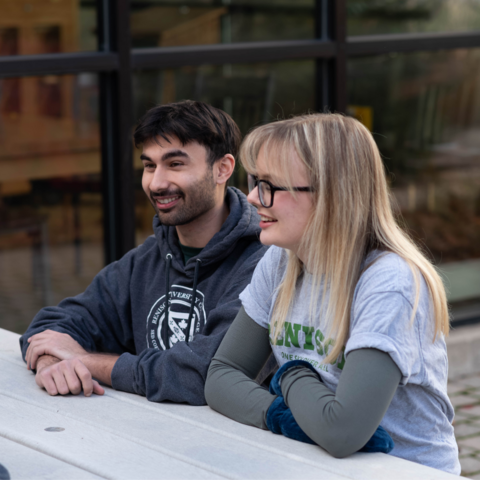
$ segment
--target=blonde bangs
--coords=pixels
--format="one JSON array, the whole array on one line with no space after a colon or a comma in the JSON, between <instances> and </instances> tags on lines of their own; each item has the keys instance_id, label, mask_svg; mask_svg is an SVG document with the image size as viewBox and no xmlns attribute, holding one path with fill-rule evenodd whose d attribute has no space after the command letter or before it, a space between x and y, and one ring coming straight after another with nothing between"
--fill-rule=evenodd
<instances>
[{"instance_id":1,"label":"blonde bangs","mask_svg":"<svg viewBox=\"0 0 480 480\"><path fill-rule=\"evenodd\" d=\"M295 186L292 180L292 170L291 165L292 153L296 154L306 169L307 176L311 177L312 174L310 164L301 145L301 140L295 130L291 129L289 123L291 119L261 126L249 133L242 144L240 151L240 162L247 173L257 176L257 160L261 150L266 161L265 167L268 171L273 183L277 186L287 188L291 188ZM292 195L296 198L297 192L291 191Z\"/></svg>"}]
</instances>

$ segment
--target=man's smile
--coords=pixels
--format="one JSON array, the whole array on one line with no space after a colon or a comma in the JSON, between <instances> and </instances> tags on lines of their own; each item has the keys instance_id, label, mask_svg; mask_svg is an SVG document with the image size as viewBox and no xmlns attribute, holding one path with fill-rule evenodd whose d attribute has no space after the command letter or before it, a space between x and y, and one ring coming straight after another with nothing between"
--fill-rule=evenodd
<instances>
[{"instance_id":1,"label":"man's smile","mask_svg":"<svg viewBox=\"0 0 480 480\"><path fill-rule=\"evenodd\" d=\"M181 195L177 194L170 194L166 195L161 196L157 195L152 195L151 197L155 205L158 209L163 210L169 209L175 206L182 197Z\"/></svg>"}]
</instances>

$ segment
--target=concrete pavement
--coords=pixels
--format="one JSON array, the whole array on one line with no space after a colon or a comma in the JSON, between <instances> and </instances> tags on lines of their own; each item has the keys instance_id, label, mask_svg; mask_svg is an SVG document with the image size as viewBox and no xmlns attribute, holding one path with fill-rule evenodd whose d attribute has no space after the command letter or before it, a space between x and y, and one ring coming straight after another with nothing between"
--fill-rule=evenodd
<instances>
[{"instance_id":1,"label":"concrete pavement","mask_svg":"<svg viewBox=\"0 0 480 480\"><path fill-rule=\"evenodd\" d=\"M459 450L460 461L462 466L462 475L474 479L480 479L480 374L476 374L471 376L459 379L451 380L448 385L448 392L455 410L454 428Z\"/></svg>"}]
</instances>

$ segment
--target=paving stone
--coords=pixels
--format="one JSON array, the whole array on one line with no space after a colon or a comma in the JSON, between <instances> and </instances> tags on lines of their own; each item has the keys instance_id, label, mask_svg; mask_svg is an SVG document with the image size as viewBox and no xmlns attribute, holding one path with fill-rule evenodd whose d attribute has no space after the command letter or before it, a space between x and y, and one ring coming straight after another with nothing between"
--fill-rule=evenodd
<instances>
[{"instance_id":1,"label":"paving stone","mask_svg":"<svg viewBox=\"0 0 480 480\"><path fill-rule=\"evenodd\" d=\"M459 452L459 456L461 456L462 457L475 455L476 457L477 450L473 448L466 446L462 445L458 445Z\"/></svg>"},{"instance_id":2,"label":"paving stone","mask_svg":"<svg viewBox=\"0 0 480 480\"><path fill-rule=\"evenodd\" d=\"M465 385L469 387L473 387L479 389L480 389L480 377L479 375L475 375L477 376L468 377L462 380L461 384ZM454 382L455 384L458 382Z\"/></svg>"},{"instance_id":3,"label":"paving stone","mask_svg":"<svg viewBox=\"0 0 480 480\"><path fill-rule=\"evenodd\" d=\"M480 435L478 436L477 436L465 439L458 439L457 443L461 446L467 446L480 451Z\"/></svg>"},{"instance_id":4,"label":"paving stone","mask_svg":"<svg viewBox=\"0 0 480 480\"><path fill-rule=\"evenodd\" d=\"M475 434L480 436L480 425L473 423L461 423L463 424L458 424L454 425L454 429L456 438L458 439L467 436L473 435Z\"/></svg>"},{"instance_id":5,"label":"paving stone","mask_svg":"<svg viewBox=\"0 0 480 480\"><path fill-rule=\"evenodd\" d=\"M480 436L480 419L476 418L474 419L468 420L461 423L465 423L470 425L474 427L478 430Z\"/></svg>"},{"instance_id":6,"label":"paving stone","mask_svg":"<svg viewBox=\"0 0 480 480\"><path fill-rule=\"evenodd\" d=\"M458 408L457 413L461 413L465 416L472 417L480 417L480 405L466 405Z\"/></svg>"},{"instance_id":7,"label":"paving stone","mask_svg":"<svg viewBox=\"0 0 480 480\"><path fill-rule=\"evenodd\" d=\"M464 389L467 389L472 388L472 387L469 382L469 381L471 377L464 377L466 378L462 378L455 381L453 383L459 386L463 386ZM475 388L474 386L473 388Z\"/></svg>"},{"instance_id":8,"label":"paving stone","mask_svg":"<svg viewBox=\"0 0 480 480\"><path fill-rule=\"evenodd\" d=\"M447 386L447 392L449 396L454 396L460 393L460 392L464 392L467 387L466 386L463 382L461 383L453 382L449 382Z\"/></svg>"},{"instance_id":9,"label":"paving stone","mask_svg":"<svg viewBox=\"0 0 480 480\"><path fill-rule=\"evenodd\" d=\"M462 470L462 474L464 474L480 472L480 459L479 459L472 457L468 457L460 459L460 462Z\"/></svg>"},{"instance_id":10,"label":"paving stone","mask_svg":"<svg viewBox=\"0 0 480 480\"><path fill-rule=\"evenodd\" d=\"M457 408L468 405L472 405L472 406L479 403L479 399L471 396L469 395L458 395L450 398L452 405L456 408Z\"/></svg>"},{"instance_id":11,"label":"paving stone","mask_svg":"<svg viewBox=\"0 0 480 480\"><path fill-rule=\"evenodd\" d=\"M471 421L472 417L473 416L468 413L467 414L468 410L464 412L461 408L455 412L454 423L455 424L463 423Z\"/></svg>"},{"instance_id":12,"label":"paving stone","mask_svg":"<svg viewBox=\"0 0 480 480\"><path fill-rule=\"evenodd\" d=\"M462 466L462 475L468 478L480 480L480 375L473 376L452 381L448 383L448 393L453 406L455 407L454 429L459 451L460 462Z\"/></svg>"}]
</instances>

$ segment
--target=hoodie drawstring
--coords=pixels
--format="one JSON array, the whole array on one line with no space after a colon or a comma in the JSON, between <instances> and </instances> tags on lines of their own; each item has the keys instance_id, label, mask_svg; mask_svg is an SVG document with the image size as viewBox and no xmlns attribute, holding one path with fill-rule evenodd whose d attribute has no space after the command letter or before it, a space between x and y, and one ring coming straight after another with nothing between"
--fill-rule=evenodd
<instances>
[{"instance_id":1,"label":"hoodie drawstring","mask_svg":"<svg viewBox=\"0 0 480 480\"><path fill-rule=\"evenodd\" d=\"M201 259L197 259L196 261L194 275L193 288L192 297L192 301L190 307L189 315L187 324L187 328L186 332L185 341L188 345L191 324L193 313L194 308L196 300L197 287L199 270L200 264L202 263Z\"/></svg>"},{"instance_id":2,"label":"hoodie drawstring","mask_svg":"<svg viewBox=\"0 0 480 480\"><path fill-rule=\"evenodd\" d=\"M162 326L162 336L165 341L165 348L170 350L170 344L168 335L169 319L169 299L170 281L169 277L170 275L170 271L172 256L169 252L166 256L166 295L165 319Z\"/></svg>"},{"instance_id":3,"label":"hoodie drawstring","mask_svg":"<svg viewBox=\"0 0 480 480\"><path fill-rule=\"evenodd\" d=\"M172 259L172 256L169 252L166 256L166 289L165 318L162 325L162 337L164 340L166 349L170 349L170 345L168 332L169 326L169 303L170 281L170 271ZM191 324L194 308L196 301L197 288L199 272L199 268L202 262L201 259L197 259L195 265L192 296L192 301L190 307L185 337L185 341L188 345Z\"/></svg>"}]
</instances>

